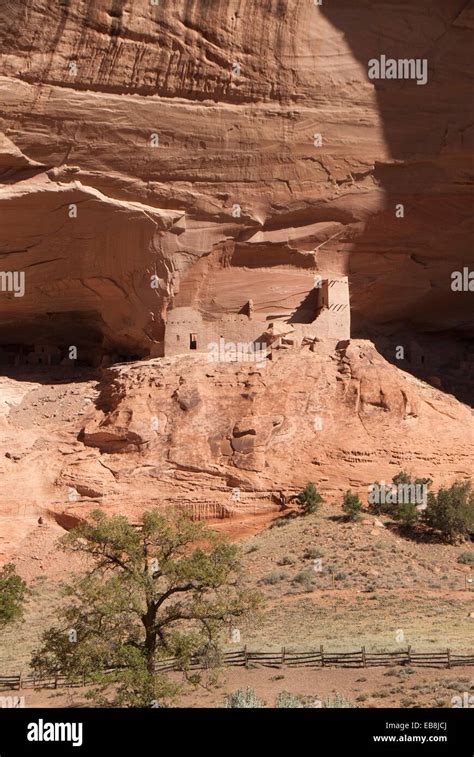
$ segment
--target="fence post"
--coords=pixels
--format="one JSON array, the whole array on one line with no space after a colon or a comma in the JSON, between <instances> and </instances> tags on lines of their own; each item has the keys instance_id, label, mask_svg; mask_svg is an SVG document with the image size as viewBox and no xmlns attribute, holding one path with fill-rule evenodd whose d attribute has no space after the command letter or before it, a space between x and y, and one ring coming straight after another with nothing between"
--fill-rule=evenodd
<instances>
[{"instance_id":1,"label":"fence post","mask_svg":"<svg viewBox=\"0 0 474 757\"><path fill-rule=\"evenodd\" d=\"M21 670L19 674L18 685L18 689L21 690L22 688L22 672Z\"/></svg>"},{"instance_id":2,"label":"fence post","mask_svg":"<svg viewBox=\"0 0 474 757\"><path fill-rule=\"evenodd\" d=\"M284 666L285 664L285 659L286 653L285 646L282 647L281 656L281 665Z\"/></svg>"},{"instance_id":3,"label":"fence post","mask_svg":"<svg viewBox=\"0 0 474 757\"><path fill-rule=\"evenodd\" d=\"M447 664L448 668L451 668L451 655L450 648L448 648L447 651Z\"/></svg>"},{"instance_id":4,"label":"fence post","mask_svg":"<svg viewBox=\"0 0 474 757\"><path fill-rule=\"evenodd\" d=\"M407 651L408 663L411 664L411 645L409 645L407 649Z\"/></svg>"},{"instance_id":5,"label":"fence post","mask_svg":"<svg viewBox=\"0 0 474 757\"><path fill-rule=\"evenodd\" d=\"M366 667L367 667L366 657L366 653L365 646L362 646L362 660L364 669Z\"/></svg>"},{"instance_id":6,"label":"fence post","mask_svg":"<svg viewBox=\"0 0 474 757\"><path fill-rule=\"evenodd\" d=\"M244 651L244 664L247 669L248 667L248 660L247 647L245 644Z\"/></svg>"},{"instance_id":7,"label":"fence post","mask_svg":"<svg viewBox=\"0 0 474 757\"><path fill-rule=\"evenodd\" d=\"M324 667L324 650L323 645L320 645L321 663L322 667Z\"/></svg>"}]
</instances>

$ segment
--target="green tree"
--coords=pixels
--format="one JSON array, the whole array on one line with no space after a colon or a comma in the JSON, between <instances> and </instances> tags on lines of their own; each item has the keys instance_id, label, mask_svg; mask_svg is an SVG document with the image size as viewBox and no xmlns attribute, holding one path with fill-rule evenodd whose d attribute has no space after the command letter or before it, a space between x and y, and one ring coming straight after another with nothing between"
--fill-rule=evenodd
<instances>
[{"instance_id":1,"label":"green tree","mask_svg":"<svg viewBox=\"0 0 474 757\"><path fill-rule=\"evenodd\" d=\"M411 528L420 520L421 512L416 504L412 502L402 502L392 509L391 515L394 519L402 524L407 529Z\"/></svg>"},{"instance_id":2,"label":"green tree","mask_svg":"<svg viewBox=\"0 0 474 757\"><path fill-rule=\"evenodd\" d=\"M22 618L24 604L27 592L27 586L21 577L16 574L16 569L14 563L6 563L0 571L0 629Z\"/></svg>"},{"instance_id":3,"label":"green tree","mask_svg":"<svg viewBox=\"0 0 474 757\"><path fill-rule=\"evenodd\" d=\"M302 507L305 515L315 513L319 508L323 500L316 487L312 482L308 482L304 490L297 495L297 500Z\"/></svg>"},{"instance_id":4,"label":"green tree","mask_svg":"<svg viewBox=\"0 0 474 757\"><path fill-rule=\"evenodd\" d=\"M357 495L348 490L345 494L343 500L342 508L346 516L347 520L354 521L358 520L360 517L362 509L362 503Z\"/></svg>"},{"instance_id":5,"label":"green tree","mask_svg":"<svg viewBox=\"0 0 474 757\"><path fill-rule=\"evenodd\" d=\"M217 665L219 657L219 639L223 630L238 618L243 620L259 606L260 596L243 588L239 568L237 547L221 539L210 529L183 516L167 518L156 509L143 513L137 528L121 515L108 516L100 510L93 511L89 522L79 526L62 538L61 545L66 550L83 554L87 558L88 570L66 589L67 602L58 614L62 624L45 631L42 647L33 654L32 667L40 674L61 673L73 679L84 672L98 685L91 695L103 702L111 683L115 683L115 704L147 707L155 700L174 696L178 690L157 668L161 658L176 656L180 668L187 672L192 658L199 654L207 665ZM191 682L198 683L198 676L188 676Z\"/></svg>"},{"instance_id":6,"label":"green tree","mask_svg":"<svg viewBox=\"0 0 474 757\"><path fill-rule=\"evenodd\" d=\"M447 488L440 488L437 494L429 492L427 507L424 514L424 522L430 527L441 534L448 542L454 542L468 538L474 533L474 492L471 481L463 482L457 481Z\"/></svg>"},{"instance_id":7,"label":"green tree","mask_svg":"<svg viewBox=\"0 0 474 757\"><path fill-rule=\"evenodd\" d=\"M420 520L422 511L419 507L421 503L416 501L414 495L421 491L425 485L428 489L432 482L431 478L417 478L413 481L410 474L403 470L392 477L392 485L386 485L379 482L375 482L374 486L378 487L382 501L371 504L371 508L375 513L388 515L395 520L400 522L407 527L411 527Z\"/></svg>"}]
</instances>

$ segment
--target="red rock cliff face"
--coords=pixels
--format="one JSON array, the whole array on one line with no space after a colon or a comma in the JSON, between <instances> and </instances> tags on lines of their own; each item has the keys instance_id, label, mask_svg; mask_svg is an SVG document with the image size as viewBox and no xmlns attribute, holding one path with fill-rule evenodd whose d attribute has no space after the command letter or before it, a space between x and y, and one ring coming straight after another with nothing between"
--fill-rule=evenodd
<instances>
[{"instance_id":1,"label":"red rock cliff face","mask_svg":"<svg viewBox=\"0 0 474 757\"><path fill-rule=\"evenodd\" d=\"M208 281L223 268L237 268L251 280L263 271L308 271L301 298L311 289L314 270L350 275L354 335L403 328L472 332L472 296L450 290L450 273L472 263L472 148L473 136L471 48L474 13L471 1L420 0L416 3L347 2L339 0L316 6L309 0L162 0L155 6L144 0L47 1L3 2L1 15L0 126L4 133L1 249L5 266L27 271L26 296L1 301L1 342L21 319L20 343L53 337L59 344L74 342L88 354L104 347L130 357L161 353L167 311L184 286L201 306L203 258ZM367 61L382 54L398 58L427 58L429 75L425 87L410 81L370 81ZM404 219L395 217L395 204L404 204Z\"/></svg>"}]
</instances>

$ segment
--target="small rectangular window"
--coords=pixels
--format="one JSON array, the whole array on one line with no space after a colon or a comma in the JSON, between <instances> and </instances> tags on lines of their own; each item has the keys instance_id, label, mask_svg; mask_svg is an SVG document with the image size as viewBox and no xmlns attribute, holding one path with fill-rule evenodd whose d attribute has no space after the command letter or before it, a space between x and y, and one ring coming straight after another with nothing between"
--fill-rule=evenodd
<instances>
[{"instance_id":1,"label":"small rectangular window","mask_svg":"<svg viewBox=\"0 0 474 757\"><path fill-rule=\"evenodd\" d=\"M193 350L197 350L197 335L193 333L191 333L190 336L190 349Z\"/></svg>"}]
</instances>

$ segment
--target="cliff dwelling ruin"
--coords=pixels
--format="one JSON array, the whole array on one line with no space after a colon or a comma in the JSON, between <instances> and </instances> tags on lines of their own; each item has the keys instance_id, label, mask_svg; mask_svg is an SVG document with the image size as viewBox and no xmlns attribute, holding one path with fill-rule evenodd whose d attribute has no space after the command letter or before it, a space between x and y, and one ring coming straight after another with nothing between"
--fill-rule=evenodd
<instances>
[{"instance_id":1,"label":"cliff dwelling ruin","mask_svg":"<svg viewBox=\"0 0 474 757\"><path fill-rule=\"evenodd\" d=\"M211 296L197 302L185 291L177 296L173 308L169 310L165 330L164 356L182 355L191 351L208 352L211 345L222 340L236 344L254 345L256 349L298 348L303 345L324 341L333 347L338 342L350 339L350 311L348 278L343 276L316 277L313 287L305 291L296 291L302 277L308 278L308 272L300 273L279 296L275 297L279 272L275 271L276 275L271 284L258 287L251 297L242 296L245 287L235 286L226 311L221 310L217 301ZM239 276L239 271L232 271L232 279Z\"/></svg>"}]
</instances>

